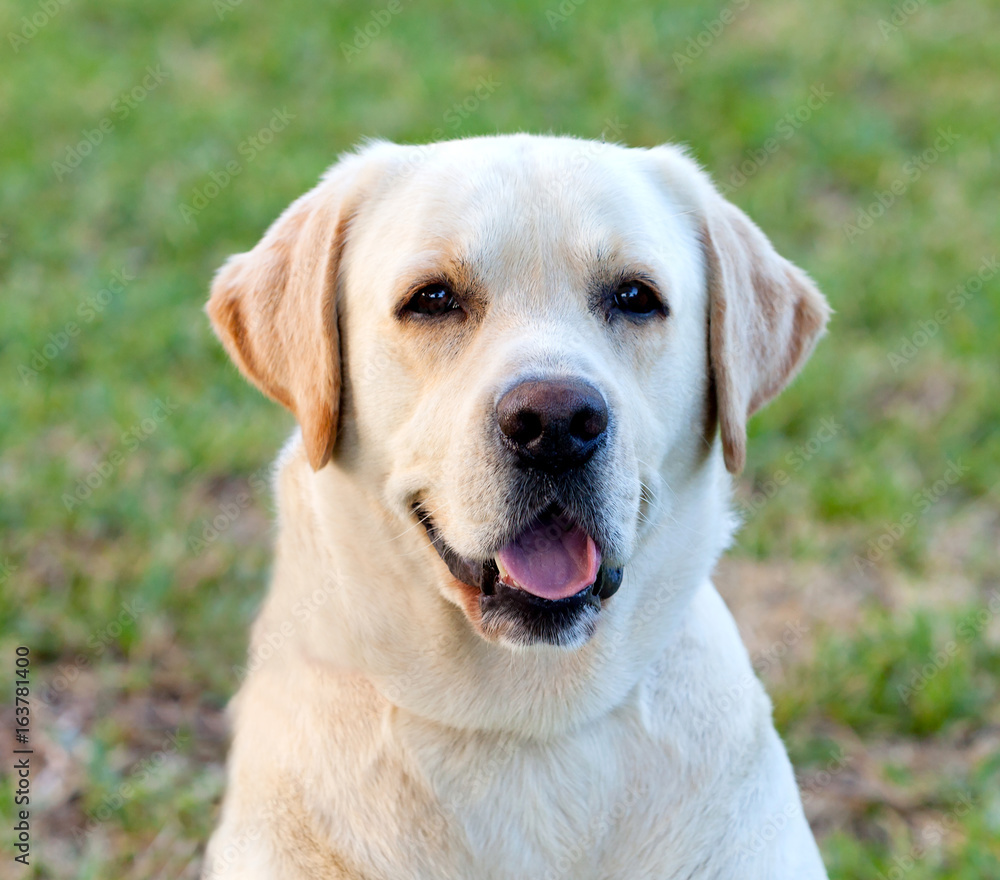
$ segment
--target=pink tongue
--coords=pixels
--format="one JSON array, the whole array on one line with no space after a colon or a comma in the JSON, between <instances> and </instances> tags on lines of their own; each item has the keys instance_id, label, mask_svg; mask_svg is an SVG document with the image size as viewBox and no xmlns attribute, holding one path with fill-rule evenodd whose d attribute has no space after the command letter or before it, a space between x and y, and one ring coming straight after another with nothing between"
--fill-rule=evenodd
<instances>
[{"instance_id":1,"label":"pink tongue","mask_svg":"<svg viewBox=\"0 0 1000 880\"><path fill-rule=\"evenodd\" d=\"M517 538L499 551L498 556L508 575L507 579L526 591L542 598L553 600L571 596L595 582L602 557L592 538L580 526L557 523L552 517L544 517L536 522Z\"/></svg>"}]
</instances>

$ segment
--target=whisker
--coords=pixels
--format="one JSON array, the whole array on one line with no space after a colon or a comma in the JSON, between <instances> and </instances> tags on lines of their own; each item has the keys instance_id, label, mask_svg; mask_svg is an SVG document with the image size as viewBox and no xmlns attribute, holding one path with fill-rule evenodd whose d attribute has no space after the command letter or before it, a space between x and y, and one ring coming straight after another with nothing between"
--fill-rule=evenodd
<instances>
[{"instance_id":1,"label":"whisker","mask_svg":"<svg viewBox=\"0 0 1000 880\"><path fill-rule=\"evenodd\" d=\"M415 528L423 526L424 520L433 516L444 507L443 503L432 511L427 511L422 506L416 522L408 526L399 533L388 539L389 542L398 540Z\"/></svg>"},{"instance_id":2,"label":"whisker","mask_svg":"<svg viewBox=\"0 0 1000 880\"><path fill-rule=\"evenodd\" d=\"M692 533L701 537L705 537L705 532L695 528L688 524L681 521L669 511L663 511L664 515L675 525ZM675 499L678 497L676 492L668 483L663 482L661 487L667 492ZM637 457L636 461L651 470L655 470L649 463ZM648 490L649 487L644 484L640 477L640 485L644 487ZM650 521L646 520L647 524Z\"/></svg>"}]
</instances>

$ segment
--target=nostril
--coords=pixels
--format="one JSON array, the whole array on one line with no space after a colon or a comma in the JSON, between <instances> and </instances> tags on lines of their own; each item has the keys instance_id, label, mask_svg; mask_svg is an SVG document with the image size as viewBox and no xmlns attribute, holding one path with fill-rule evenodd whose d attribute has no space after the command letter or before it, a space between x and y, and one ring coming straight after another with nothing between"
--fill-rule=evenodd
<instances>
[{"instance_id":1,"label":"nostril","mask_svg":"<svg viewBox=\"0 0 1000 880\"><path fill-rule=\"evenodd\" d=\"M606 409L599 409L587 407L574 414L570 422L569 429L572 436L584 441L594 440L606 430L608 421Z\"/></svg>"},{"instance_id":2,"label":"nostril","mask_svg":"<svg viewBox=\"0 0 1000 880\"><path fill-rule=\"evenodd\" d=\"M529 410L521 410L514 413L512 417L505 423L501 420L501 428L512 441L520 445L526 445L541 436L543 432L543 426L541 416L536 412Z\"/></svg>"}]
</instances>

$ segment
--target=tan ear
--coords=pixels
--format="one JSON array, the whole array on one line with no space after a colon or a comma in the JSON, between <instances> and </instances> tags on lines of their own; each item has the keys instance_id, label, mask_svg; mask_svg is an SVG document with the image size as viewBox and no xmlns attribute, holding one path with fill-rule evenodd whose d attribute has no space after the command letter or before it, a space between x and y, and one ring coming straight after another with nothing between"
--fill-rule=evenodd
<instances>
[{"instance_id":1,"label":"tan ear","mask_svg":"<svg viewBox=\"0 0 1000 880\"><path fill-rule=\"evenodd\" d=\"M335 443L340 391L339 349L335 302L340 257L344 246L349 217L348 194L353 188L355 156L335 168L318 186L289 206L251 251L231 257L216 274L206 308L215 333L243 374L260 390L289 409L297 419L311 466L317 470L329 461Z\"/></svg>"},{"instance_id":2,"label":"tan ear","mask_svg":"<svg viewBox=\"0 0 1000 880\"><path fill-rule=\"evenodd\" d=\"M709 300L709 350L724 457L727 469L734 474L742 472L746 457L746 425L748 418L780 392L804 364L825 327L830 313L827 301L804 272L780 256L760 229L742 212L713 190L706 199L703 230Z\"/></svg>"},{"instance_id":3,"label":"tan ear","mask_svg":"<svg viewBox=\"0 0 1000 880\"><path fill-rule=\"evenodd\" d=\"M720 195L708 176L681 146L663 145L648 151L655 162L656 178L666 184L666 196L685 214L697 218L704 246L708 299L708 343L715 417L708 426L713 436L717 420L727 469L738 475L746 463L746 420L786 386L807 359L824 330L831 311L825 299L807 274L780 256L760 229L741 211Z\"/></svg>"}]
</instances>

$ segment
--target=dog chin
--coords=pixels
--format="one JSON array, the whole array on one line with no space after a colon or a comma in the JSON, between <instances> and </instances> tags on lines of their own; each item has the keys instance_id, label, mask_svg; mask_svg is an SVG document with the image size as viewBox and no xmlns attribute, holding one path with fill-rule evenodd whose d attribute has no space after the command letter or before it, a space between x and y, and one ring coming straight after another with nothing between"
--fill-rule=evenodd
<instances>
[{"instance_id":1,"label":"dog chin","mask_svg":"<svg viewBox=\"0 0 1000 880\"><path fill-rule=\"evenodd\" d=\"M601 603L590 587L573 596L557 600L541 600L518 588L499 582L493 595L480 597L480 628L484 637L515 647L523 647L546 644L568 649L577 648L587 642L596 630Z\"/></svg>"}]
</instances>

